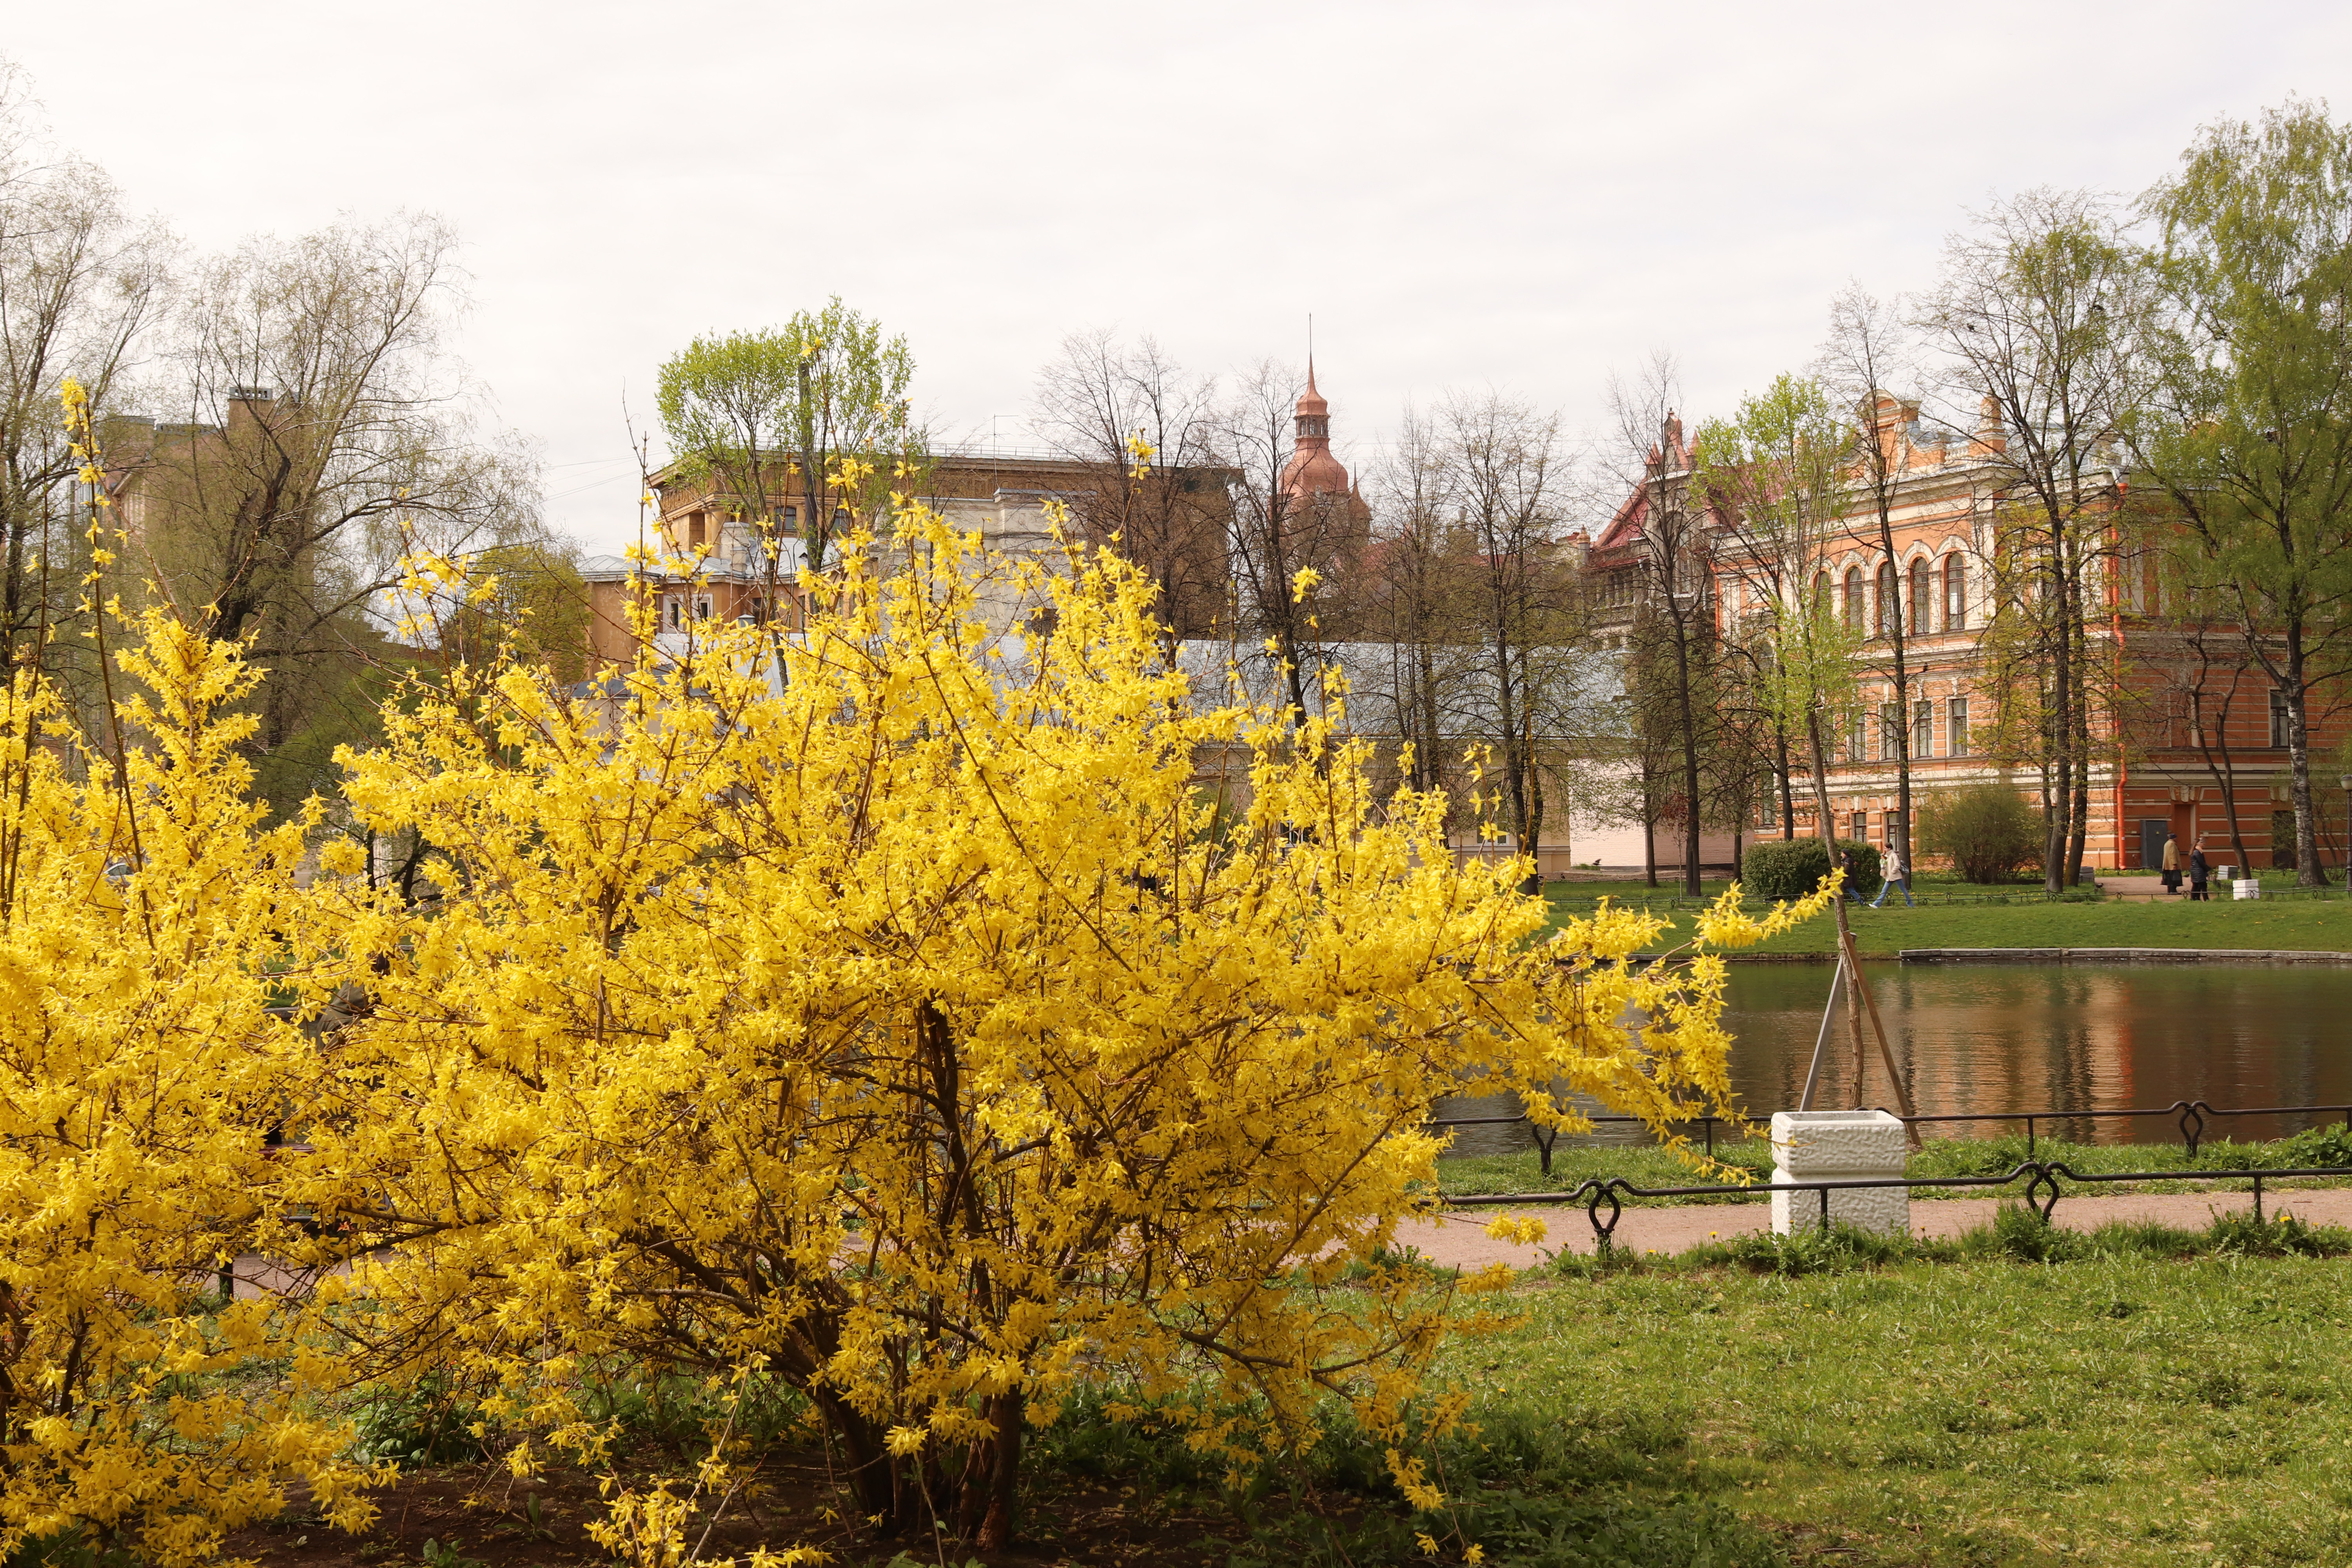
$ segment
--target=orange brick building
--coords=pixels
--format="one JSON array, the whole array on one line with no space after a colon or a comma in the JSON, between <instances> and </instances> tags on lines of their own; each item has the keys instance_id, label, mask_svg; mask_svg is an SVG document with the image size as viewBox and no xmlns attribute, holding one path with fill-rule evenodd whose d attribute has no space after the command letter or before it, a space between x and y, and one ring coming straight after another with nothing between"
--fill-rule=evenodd
<instances>
[{"instance_id":1,"label":"orange brick building","mask_svg":"<svg viewBox=\"0 0 2352 1568\"><path fill-rule=\"evenodd\" d=\"M1879 394L1874 416L1894 461L1893 557L1883 547L1875 510L1857 510L1830 534L1804 577L1864 636L1863 712L1870 717L1842 737L1828 782L1838 835L1884 846L1897 811L1895 725L1907 730L1914 795L1991 777L2011 783L2040 808L2040 779L2030 757L1999 757L1990 749L2000 705L1985 640L1993 618L1995 521L2010 478L1992 424L1964 438L1924 429L1913 405ZM2172 615L2158 601L2153 566L2116 537L2095 563L2087 655L2102 666L2101 693L2093 714L2085 868L2136 869L2157 865L2168 832L2186 849L2201 835L2216 865L2234 860L2229 796L2234 797L2236 837L2254 868L2293 864L2294 837L2284 720L2258 668L2246 668L2228 634ZM1585 558L1605 630L1628 628L1641 609L1656 511L1687 500L1691 458L1671 417L1653 455L1652 480L1625 500ZM2312 704L2312 785L2322 862L2346 865L2352 790L2325 759L2346 737L2347 715L2315 697ZM1765 591L1723 537L1733 523L1711 511L1699 533L1722 542L1711 553L1717 627L1725 630L1762 605ZM1911 711L1895 713L1888 662L1888 618L1900 601ZM1743 827L1748 835L1779 835L1777 791ZM1813 805L1797 790L1795 833L1816 835Z\"/></svg>"}]
</instances>

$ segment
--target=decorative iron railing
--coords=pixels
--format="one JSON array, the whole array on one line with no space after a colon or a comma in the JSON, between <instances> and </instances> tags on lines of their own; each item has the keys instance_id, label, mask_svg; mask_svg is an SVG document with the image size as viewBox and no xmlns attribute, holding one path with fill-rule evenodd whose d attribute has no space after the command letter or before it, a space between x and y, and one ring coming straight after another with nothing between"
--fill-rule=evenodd
<instances>
[{"instance_id":1,"label":"decorative iron railing","mask_svg":"<svg viewBox=\"0 0 2352 1568\"><path fill-rule=\"evenodd\" d=\"M2010 1187L2023 1180L2022 1197L2048 1224L2063 1194L2059 1179L2087 1184L2251 1179L2255 1221L2263 1222L2263 1182L2284 1179L2352 1176L2352 1166L2335 1166L2185 1172L2077 1173L2063 1162L2025 1162L2003 1175L1830 1180L1643 1188L1622 1177L1591 1178L1566 1191L1510 1194L1447 1195L1443 1201L1444 1208L1552 1206L1582 1203L1600 1249L1609 1249L1627 1197L1738 1196L1749 1198L1797 1192L1818 1194L1822 1228L1830 1224L1830 1194L1847 1189L1983 1189Z\"/></svg>"},{"instance_id":2,"label":"decorative iron railing","mask_svg":"<svg viewBox=\"0 0 2352 1568\"><path fill-rule=\"evenodd\" d=\"M2189 1157L2196 1158L2209 1119L2300 1115L2343 1117L2348 1132L2352 1131L2352 1104L2339 1104L2221 1109L2201 1100L2178 1100L2166 1107L2105 1110L1943 1113L1896 1118L1909 1126L1969 1123L2022 1123L2027 1132L2029 1154L2037 1151L2039 1131L2047 1123L2126 1118L2175 1117ZM1544 1173L1550 1173L1552 1153L1559 1133L1538 1126L1524 1115L1431 1119L1425 1125L1438 1127L1527 1124L1530 1129ZM1702 1128L1705 1151L1713 1156L1717 1127L1745 1128L1759 1125L1752 1121L1705 1113L1670 1121L1669 1126ZM1622 1115L1595 1115L1584 1119L1594 1125L1643 1125L1639 1118Z\"/></svg>"}]
</instances>

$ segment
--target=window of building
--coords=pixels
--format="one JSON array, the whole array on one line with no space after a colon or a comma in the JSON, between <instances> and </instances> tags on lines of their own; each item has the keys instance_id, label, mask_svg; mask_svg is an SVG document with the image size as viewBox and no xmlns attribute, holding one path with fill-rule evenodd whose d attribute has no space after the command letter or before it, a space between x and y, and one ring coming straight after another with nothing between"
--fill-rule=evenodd
<instances>
[{"instance_id":1,"label":"window of building","mask_svg":"<svg viewBox=\"0 0 2352 1568\"><path fill-rule=\"evenodd\" d=\"M1864 587L1862 574L1858 567L1849 567L1844 574L1843 616L1848 627L1859 633L1864 624L1863 610Z\"/></svg>"},{"instance_id":2,"label":"window of building","mask_svg":"<svg viewBox=\"0 0 2352 1568\"><path fill-rule=\"evenodd\" d=\"M687 520L686 544L688 549L698 548L706 543L706 521L704 512L698 510L689 513Z\"/></svg>"},{"instance_id":3,"label":"window of building","mask_svg":"<svg viewBox=\"0 0 2352 1568\"><path fill-rule=\"evenodd\" d=\"M1854 842L1867 845L1870 841L1869 820L1867 812L1858 810L1850 814L1849 837Z\"/></svg>"},{"instance_id":4,"label":"window of building","mask_svg":"<svg viewBox=\"0 0 2352 1568\"><path fill-rule=\"evenodd\" d=\"M696 595L694 602L694 616L697 620L710 620L714 614L714 602L712 596L708 595Z\"/></svg>"},{"instance_id":5,"label":"window of building","mask_svg":"<svg viewBox=\"0 0 2352 1568\"><path fill-rule=\"evenodd\" d=\"M1900 613L1897 594L1897 573L1893 562L1882 562L1876 574L1876 590L1874 597L1873 626L1874 635L1887 636L1893 631Z\"/></svg>"},{"instance_id":6,"label":"window of building","mask_svg":"<svg viewBox=\"0 0 2352 1568\"><path fill-rule=\"evenodd\" d=\"M1879 712L1879 734L1880 760L1889 762L1898 760L1901 744L1901 711L1896 703L1882 702Z\"/></svg>"},{"instance_id":7,"label":"window of building","mask_svg":"<svg viewBox=\"0 0 2352 1568\"><path fill-rule=\"evenodd\" d=\"M1761 829L1777 829L1780 826L1778 813L1777 778L1767 773L1760 782L1759 800L1756 818L1756 826Z\"/></svg>"},{"instance_id":8,"label":"window of building","mask_svg":"<svg viewBox=\"0 0 2352 1568\"><path fill-rule=\"evenodd\" d=\"M2274 689L2269 693L2269 745L2273 748L2286 748L2289 744L2289 712L2285 694Z\"/></svg>"},{"instance_id":9,"label":"window of building","mask_svg":"<svg viewBox=\"0 0 2352 1568\"><path fill-rule=\"evenodd\" d=\"M1955 757L1969 755L1969 700L1963 697L1954 697L1947 701L1948 726L1947 754Z\"/></svg>"},{"instance_id":10,"label":"window of building","mask_svg":"<svg viewBox=\"0 0 2352 1568\"><path fill-rule=\"evenodd\" d=\"M1932 630L1930 569L1925 557L1914 558L1909 569L1909 588L1905 624L1906 630L1923 633Z\"/></svg>"},{"instance_id":11,"label":"window of building","mask_svg":"<svg viewBox=\"0 0 2352 1568\"><path fill-rule=\"evenodd\" d=\"M667 630L678 630L683 626L684 609L683 601L679 595L667 595L663 601L663 623Z\"/></svg>"},{"instance_id":12,"label":"window of building","mask_svg":"<svg viewBox=\"0 0 2352 1568\"><path fill-rule=\"evenodd\" d=\"M1945 630L1953 631L1964 629L1967 624L1967 570L1964 557L1957 551L1944 557L1943 573L1945 605Z\"/></svg>"},{"instance_id":13,"label":"window of building","mask_svg":"<svg viewBox=\"0 0 2352 1568\"><path fill-rule=\"evenodd\" d=\"M1915 758L1928 758L1933 756L1933 702L1927 699L1919 699L1914 704L1912 753Z\"/></svg>"}]
</instances>

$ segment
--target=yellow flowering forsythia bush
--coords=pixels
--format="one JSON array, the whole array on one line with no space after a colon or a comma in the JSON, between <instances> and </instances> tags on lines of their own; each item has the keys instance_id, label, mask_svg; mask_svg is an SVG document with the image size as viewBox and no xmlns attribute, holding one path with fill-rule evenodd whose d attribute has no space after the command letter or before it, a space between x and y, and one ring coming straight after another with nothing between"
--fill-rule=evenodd
<instances>
[{"instance_id":1,"label":"yellow flowering forsythia bush","mask_svg":"<svg viewBox=\"0 0 2352 1568\"><path fill-rule=\"evenodd\" d=\"M1471 1075L1521 1092L1540 1121L1571 1125L1570 1089L1652 1120L1727 1096L1719 946L1747 942L1813 911L1820 899L1755 922L1719 904L1689 965L1635 969L1663 922L1614 910L1556 933L1508 870L1455 864L1439 797L1377 797L1339 710L1302 725L1166 668L1148 579L1110 559L1073 554L1067 576L1004 562L911 507L888 548L849 556L803 634L704 627L690 658L647 658L582 701L525 667L455 668L385 710L386 742L345 759L350 803L374 830L417 832L435 853L422 901L377 889L348 841L301 875L315 820L267 828L242 757L254 671L160 612L116 666L143 690L110 707L105 742L80 736L37 668L0 689L0 1553L67 1547L174 1564L217 1561L227 1531L279 1510L289 1480L347 1528L369 1516L349 1431L320 1413L354 1379L444 1374L483 1393L524 1471L551 1446L593 1463L610 1440L588 1391L611 1376L685 1371L734 1390L781 1382L812 1407L864 1518L885 1535L941 1528L994 1548L1012 1535L1024 1436L1087 1389L1234 1462L1307 1442L1335 1401L1393 1442L1389 1462L1417 1505L1437 1499L1402 1438L1459 1415L1422 1385L1442 1331L1475 1318L1420 1278L1370 1266L1434 1187L1430 1103ZM660 1488L619 1493L600 1536L636 1562L679 1562L690 1508ZM741 1454L722 1440L700 1483L730 1486ZM444 562L418 587L478 593ZM1028 636L992 634L1012 602Z\"/></svg>"},{"instance_id":2,"label":"yellow flowering forsythia bush","mask_svg":"<svg viewBox=\"0 0 2352 1568\"><path fill-rule=\"evenodd\" d=\"M223 713L255 680L234 649L206 643L157 615L121 667L145 688L118 711L132 743L119 776L98 742L79 743L53 690L27 669L0 692L0 1555L38 1538L173 1565L215 1562L224 1531L278 1510L281 1481L300 1478L335 1521L356 1526L367 1516L340 1429L304 1414L286 1373L325 1365L299 1356L268 1300L220 1300L223 1268L274 1240L281 1176L264 1141L315 1053L292 1023L270 1011L274 989L303 979L287 968L300 908L292 876L304 847L300 824L265 832L238 748L254 721ZM63 763L75 752L90 762L79 782Z\"/></svg>"},{"instance_id":3,"label":"yellow flowering forsythia bush","mask_svg":"<svg viewBox=\"0 0 2352 1568\"><path fill-rule=\"evenodd\" d=\"M1633 973L1660 922L1614 911L1542 941L1546 906L1445 849L1439 798L1374 798L1364 748L1323 720L1293 732L1276 713L1193 690L1161 664L1148 579L1101 557L1021 578L1051 635L999 641L982 625L979 584L1017 573L925 512L905 511L891 572L850 563L832 607L789 641L707 626L695 658L626 672L600 701L570 701L526 668L462 671L392 715L383 748L345 759L352 804L380 833L414 827L436 847L439 899L414 910L340 883L339 938L371 993L333 1058L340 1101L318 1102L301 1192L361 1262L326 1292L351 1356L382 1374L449 1366L495 1387L491 1413L583 1456L605 1440L579 1389L614 1365L779 1377L814 1404L862 1513L889 1533L941 1524L992 1547L1009 1537L1024 1437L1087 1384L1185 1426L1201 1450L1241 1455L1305 1439L1320 1396L1344 1397L1374 1429L1399 1431L1444 1321L1445 1303L1402 1277L1353 1278L1430 1191L1440 1141L1423 1127L1432 1101L1476 1071L1519 1089L1555 1123L1570 1088L1655 1120L1693 1099L1727 1099L1719 962ZM1221 819L1197 768L1225 756L1247 808ZM1708 917L1710 941L1751 941L1765 929L1725 910Z\"/></svg>"}]
</instances>

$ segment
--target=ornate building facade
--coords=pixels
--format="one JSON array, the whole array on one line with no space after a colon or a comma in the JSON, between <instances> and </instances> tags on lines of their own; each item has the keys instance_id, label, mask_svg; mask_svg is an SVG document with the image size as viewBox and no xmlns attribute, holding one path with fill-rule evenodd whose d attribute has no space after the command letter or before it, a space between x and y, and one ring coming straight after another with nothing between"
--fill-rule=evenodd
<instances>
[{"instance_id":1,"label":"ornate building facade","mask_svg":"<svg viewBox=\"0 0 2352 1568\"><path fill-rule=\"evenodd\" d=\"M1907 840L1897 799L1897 751L1907 746L1914 794L1997 778L2041 805L2042 778L2014 724L2004 724L2004 700L2034 672L1992 647L2000 596L2000 523L2015 481L1995 417L1965 437L1924 427L1914 405L1880 393L1864 414L1889 457L1891 554L1874 506L1851 510L1826 536L1801 580L1835 608L1860 640L1861 701L1838 737L1829 781L1836 834L1880 846ZM2292 865L2294 840L2284 717L2231 633L2199 623L2192 606L2163 605L2153 563L2122 531L2126 477L2111 477L2113 526L2085 556L2084 650L2095 666L2084 868L2133 871L2158 865L2168 835L2185 850L2201 836L2216 865L2240 858L2256 868ZM1679 421L1670 420L1652 453L1648 480L1628 496L1590 548L1585 565L1604 635L1622 646L1649 603L1661 540L1694 507L1690 535L1709 556L1714 629L1731 637L1774 590L1746 564L1736 522L1695 498ZM2352 826L2352 775L2322 763L2348 730L2338 704L2314 702L2313 789L2322 861L2343 866ZM1781 791L1771 788L1738 826L1748 837L1783 833ZM1901 616L1909 702L1898 711L1892 677L1893 622ZM1795 834L1818 835L1813 804L1803 787L1791 792Z\"/></svg>"}]
</instances>

